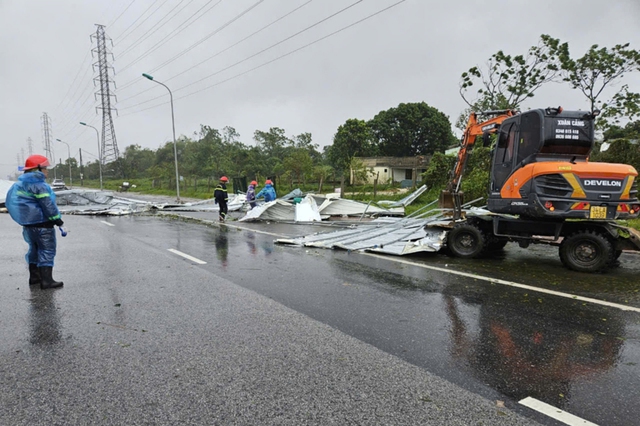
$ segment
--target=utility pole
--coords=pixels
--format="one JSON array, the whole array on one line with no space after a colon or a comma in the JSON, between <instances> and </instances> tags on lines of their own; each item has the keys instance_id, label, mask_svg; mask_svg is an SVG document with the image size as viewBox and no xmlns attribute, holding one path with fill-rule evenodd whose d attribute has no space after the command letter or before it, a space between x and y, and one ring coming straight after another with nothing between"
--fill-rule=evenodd
<instances>
[{"instance_id":1,"label":"utility pole","mask_svg":"<svg viewBox=\"0 0 640 426\"><path fill-rule=\"evenodd\" d=\"M27 139L27 151L29 156L33 155L33 142L31 138L29 136Z\"/></svg>"},{"instance_id":2,"label":"utility pole","mask_svg":"<svg viewBox=\"0 0 640 426\"><path fill-rule=\"evenodd\" d=\"M50 164L55 165L55 157L53 147L51 142L52 132L51 127L51 123L47 113L44 111L42 118L43 145L44 147L45 155L49 160ZM54 180L56 177L56 169L54 166Z\"/></svg>"},{"instance_id":3,"label":"utility pole","mask_svg":"<svg viewBox=\"0 0 640 426\"><path fill-rule=\"evenodd\" d=\"M113 55L107 48L107 42L108 40L113 48L113 42L105 33L105 26L96 24L97 29L95 34L92 34L90 38L96 42L96 48L92 49L92 56L96 53L97 61L93 64L94 72L97 68L98 76L94 78L94 83L99 84L99 90L95 93L96 99L100 95L101 105L95 110L102 109L102 138L99 155L102 166L108 162L117 161L119 167L119 152L117 144L115 131L111 110L118 111L111 106L111 97L117 98L111 92L111 83L115 87L115 83L109 73L109 69L115 75L113 67L108 61L109 54L112 60L114 59Z\"/></svg>"},{"instance_id":4,"label":"utility pole","mask_svg":"<svg viewBox=\"0 0 640 426\"><path fill-rule=\"evenodd\" d=\"M84 186L84 173L82 155L82 151L80 147L79 152L80 171L80 174L81 186Z\"/></svg>"}]
</instances>

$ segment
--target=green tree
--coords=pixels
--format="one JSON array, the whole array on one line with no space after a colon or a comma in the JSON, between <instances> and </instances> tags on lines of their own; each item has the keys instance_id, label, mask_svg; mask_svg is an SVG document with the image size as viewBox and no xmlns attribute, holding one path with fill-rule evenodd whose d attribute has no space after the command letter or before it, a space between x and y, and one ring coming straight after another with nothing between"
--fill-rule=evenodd
<instances>
[{"instance_id":1,"label":"green tree","mask_svg":"<svg viewBox=\"0 0 640 426\"><path fill-rule=\"evenodd\" d=\"M126 176L133 178L144 176L145 172L154 164L155 154L151 149L141 147L140 145L134 144L126 147L122 156L124 169Z\"/></svg>"},{"instance_id":2,"label":"green tree","mask_svg":"<svg viewBox=\"0 0 640 426\"><path fill-rule=\"evenodd\" d=\"M348 171L352 158L357 156L364 157L375 155L375 149L373 143L373 136L370 129L364 120L354 119L348 119L343 125L339 126L333 140L333 144L325 149L326 156L328 163L340 172Z\"/></svg>"},{"instance_id":3,"label":"green tree","mask_svg":"<svg viewBox=\"0 0 640 426\"><path fill-rule=\"evenodd\" d=\"M629 91L628 85L624 85L610 97L606 100L606 89L614 85L627 73L640 71L640 51L629 48L629 43L616 45L612 48L600 47L595 43L583 56L577 59L573 59L568 55L562 60L563 79L571 84L573 88L581 91L589 102L591 111L600 110L603 120L599 120L599 126L605 128L612 124L617 124L621 117L631 119L640 115L640 94Z\"/></svg>"},{"instance_id":4,"label":"green tree","mask_svg":"<svg viewBox=\"0 0 640 426\"><path fill-rule=\"evenodd\" d=\"M318 192L322 192L323 185L326 180L334 173L334 169L330 166L326 165L319 165L313 168L313 175L315 179L319 182Z\"/></svg>"},{"instance_id":5,"label":"green tree","mask_svg":"<svg viewBox=\"0 0 640 426\"><path fill-rule=\"evenodd\" d=\"M254 139L258 144L262 151L269 157L276 157L283 158L287 147L292 145L291 141L285 134L285 130L277 127L271 127L268 132L257 130L254 133Z\"/></svg>"},{"instance_id":6,"label":"green tree","mask_svg":"<svg viewBox=\"0 0 640 426\"><path fill-rule=\"evenodd\" d=\"M506 109L518 109L524 100L534 96L534 92L546 83L555 80L559 75L561 64L567 60L569 48L567 43L561 44L559 40L543 34L540 38L538 45L531 47L525 55L507 55L503 51L499 51L491 56L487 63L485 68L474 66L462 74L460 85L460 95L473 111ZM474 86L478 87L475 99L470 98L469 89Z\"/></svg>"},{"instance_id":7,"label":"green tree","mask_svg":"<svg viewBox=\"0 0 640 426\"><path fill-rule=\"evenodd\" d=\"M398 157L431 154L437 151L443 151L456 140L452 133L450 120L445 114L423 102L419 103L402 103L395 107L378 113L373 119L368 122L376 142L379 155Z\"/></svg>"},{"instance_id":8,"label":"green tree","mask_svg":"<svg viewBox=\"0 0 640 426\"><path fill-rule=\"evenodd\" d=\"M640 119L632 122L628 122L624 127L617 125L613 125L608 128L604 133L604 141L615 139L640 139Z\"/></svg>"},{"instance_id":9,"label":"green tree","mask_svg":"<svg viewBox=\"0 0 640 426\"><path fill-rule=\"evenodd\" d=\"M357 158L352 158L350 165L351 175L351 184L356 185L360 183L366 183L370 174L372 174L372 170L366 167L362 161Z\"/></svg>"},{"instance_id":10,"label":"green tree","mask_svg":"<svg viewBox=\"0 0 640 426\"><path fill-rule=\"evenodd\" d=\"M489 147L476 146L470 154L468 159L465 176L461 180L461 188L465 195L464 197L466 201L471 201L478 198L486 198L488 193L490 180L491 166L491 151Z\"/></svg>"},{"instance_id":11,"label":"green tree","mask_svg":"<svg viewBox=\"0 0 640 426\"><path fill-rule=\"evenodd\" d=\"M319 164L322 160L322 154L318 150L318 144L313 143L312 138L312 134L308 132L304 132L294 137L292 141L293 145L296 149L302 149L307 151L314 164Z\"/></svg>"},{"instance_id":12,"label":"green tree","mask_svg":"<svg viewBox=\"0 0 640 426\"><path fill-rule=\"evenodd\" d=\"M423 182L429 189L444 187L450 179L451 173L455 165L456 157L452 156L448 156L441 152L435 152L431 158L427 170L422 175Z\"/></svg>"},{"instance_id":13,"label":"green tree","mask_svg":"<svg viewBox=\"0 0 640 426\"><path fill-rule=\"evenodd\" d=\"M284 169L292 173L292 182L295 176L299 185L301 179L304 184L304 177L313 170L313 162L309 153L309 151L303 148L297 148L288 156L284 159L283 163Z\"/></svg>"},{"instance_id":14,"label":"green tree","mask_svg":"<svg viewBox=\"0 0 640 426\"><path fill-rule=\"evenodd\" d=\"M633 144L628 139L616 139L608 141L609 146L606 151L594 152L591 157L591 161L598 162L616 163L627 164L634 166L636 170L640 170L640 146Z\"/></svg>"}]
</instances>

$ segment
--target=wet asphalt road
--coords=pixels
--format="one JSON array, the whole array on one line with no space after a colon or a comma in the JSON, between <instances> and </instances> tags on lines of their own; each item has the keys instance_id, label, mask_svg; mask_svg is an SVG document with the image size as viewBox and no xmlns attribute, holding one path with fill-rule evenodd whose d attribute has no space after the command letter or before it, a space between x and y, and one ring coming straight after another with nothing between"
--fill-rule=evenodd
<instances>
[{"instance_id":1,"label":"wet asphalt road","mask_svg":"<svg viewBox=\"0 0 640 426\"><path fill-rule=\"evenodd\" d=\"M635 306L639 306L636 257L624 253L621 267L606 275L585 275L566 272L546 246L528 250L509 248L501 258L462 263L440 255L413 256L405 264L385 257L274 245L272 236L247 229L289 236L319 231L325 227L234 223L220 227L156 217L97 218L66 216L72 235L59 241L57 276L67 282L63 290L45 292L26 286L20 230L7 215L0 215L1 275L8 278L0 288L0 385L0 419L10 419L9 424L342 424L499 424L556 423L516 403L529 395L600 425L635 424L638 414L640 314L509 287L421 268L420 264L443 266ZM170 247L207 262L201 266L167 251ZM496 400L505 401L506 408L496 407Z\"/></svg>"}]
</instances>

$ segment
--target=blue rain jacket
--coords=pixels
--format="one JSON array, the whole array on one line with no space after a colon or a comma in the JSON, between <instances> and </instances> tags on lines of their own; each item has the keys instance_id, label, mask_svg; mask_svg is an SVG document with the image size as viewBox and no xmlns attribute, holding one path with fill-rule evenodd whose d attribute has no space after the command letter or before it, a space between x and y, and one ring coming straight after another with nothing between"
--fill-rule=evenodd
<instances>
[{"instance_id":1,"label":"blue rain jacket","mask_svg":"<svg viewBox=\"0 0 640 426\"><path fill-rule=\"evenodd\" d=\"M269 202L275 200L276 198L276 192L272 185L270 184L266 184L264 188L256 195L256 199L259 198L264 197L265 202Z\"/></svg>"},{"instance_id":2,"label":"blue rain jacket","mask_svg":"<svg viewBox=\"0 0 640 426\"><path fill-rule=\"evenodd\" d=\"M45 176L41 171L24 173L19 179L9 190L6 197L6 207L11 216L14 221L23 226L52 222L61 219L61 216L55 201L56 197L50 186L45 181Z\"/></svg>"}]
</instances>

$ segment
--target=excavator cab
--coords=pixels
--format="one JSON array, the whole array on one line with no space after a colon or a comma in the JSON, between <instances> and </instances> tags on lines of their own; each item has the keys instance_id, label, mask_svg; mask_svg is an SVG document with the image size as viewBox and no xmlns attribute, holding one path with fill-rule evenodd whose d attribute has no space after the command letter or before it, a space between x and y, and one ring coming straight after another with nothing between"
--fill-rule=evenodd
<instances>
[{"instance_id":1,"label":"excavator cab","mask_svg":"<svg viewBox=\"0 0 640 426\"><path fill-rule=\"evenodd\" d=\"M580 111L564 111L561 107L532 110L507 118L501 123L492 157L492 166L488 202L488 209L493 212L515 214L533 218L620 219L639 216L640 204L637 199L636 170L631 166L622 164L592 163L588 160L594 145L594 121L596 114Z\"/></svg>"}]
</instances>

